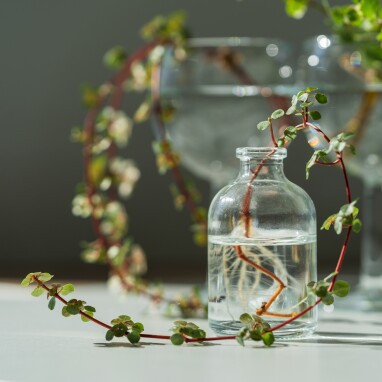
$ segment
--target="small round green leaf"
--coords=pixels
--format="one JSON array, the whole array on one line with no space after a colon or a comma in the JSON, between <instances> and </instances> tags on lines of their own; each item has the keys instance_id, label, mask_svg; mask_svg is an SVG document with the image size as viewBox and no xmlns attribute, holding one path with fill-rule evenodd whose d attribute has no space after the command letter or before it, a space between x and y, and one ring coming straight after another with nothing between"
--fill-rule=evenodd
<instances>
[{"instance_id":1,"label":"small round green leaf","mask_svg":"<svg viewBox=\"0 0 382 382\"><path fill-rule=\"evenodd\" d=\"M341 280L337 280L334 285L333 289L333 293L337 296L340 297L344 297L349 293L350 289L350 285L345 281Z\"/></svg>"},{"instance_id":2,"label":"small round green leaf","mask_svg":"<svg viewBox=\"0 0 382 382\"><path fill-rule=\"evenodd\" d=\"M322 303L326 305L330 305L334 303L334 298L332 294L330 293L329 293L323 297L322 298Z\"/></svg>"},{"instance_id":3,"label":"small round green leaf","mask_svg":"<svg viewBox=\"0 0 382 382\"><path fill-rule=\"evenodd\" d=\"M260 331L256 329L254 330L250 330L249 334L251 339L255 341L261 341L262 339L262 335Z\"/></svg>"},{"instance_id":4,"label":"small round green leaf","mask_svg":"<svg viewBox=\"0 0 382 382\"><path fill-rule=\"evenodd\" d=\"M135 344L139 342L140 340L140 335L136 330L135 332L134 330L130 332L127 337L130 342L130 343Z\"/></svg>"},{"instance_id":5,"label":"small round green leaf","mask_svg":"<svg viewBox=\"0 0 382 382\"><path fill-rule=\"evenodd\" d=\"M84 322L88 322L91 320L88 317L81 315L81 320ZM93 317L93 312L87 311L83 312L86 313L88 316Z\"/></svg>"},{"instance_id":6,"label":"small round green leaf","mask_svg":"<svg viewBox=\"0 0 382 382\"><path fill-rule=\"evenodd\" d=\"M360 219L354 219L352 224L352 228L355 233L359 233L360 232L362 227L362 223Z\"/></svg>"},{"instance_id":7,"label":"small round green leaf","mask_svg":"<svg viewBox=\"0 0 382 382\"><path fill-rule=\"evenodd\" d=\"M273 119L277 119L283 117L285 113L284 110L280 109L275 110L271 115L272 120Z\"/></svg>"},{"instance_id":8,"label":"small round green leaf","mask_svg":"<svg viewBox=\"0 0 382 382\"><path fill-rule=\"evenodd\" d=\"M137 322L132 325L132 330L137 332L140 333L144 331L144 325L142 323L138 322Z\"/></svg>"},{"instance_id":9,"label":"small round green leaf","mask_svg":"<svg viewBox=\"0 0 382 382\"><path fill-rule=\"evenodd\" d=\"M322 298L326 296L328 293L327 287L325 286L320 286L316 289L315 293L318 297Z\"/></svg>"},{"instance_id":10,"label":"small round green leaf","mask_svg":"<svg viewBox=\"0 0 382 382\"><path fill-rule=\"evenodd\" d=\"M321 119L321 114L317 111L312 111L310 112L309 113L309 114L314 121Z\"/></svg>"},{"instance_id":11,"label":"small round green leaf","mask_svg":"<svg viewBox=\"0 0 382 382\"><path fill-rule=\"evenodd\" d=\"M262 121L257 124L257 126L258 130L263 131L267 129L270 125L270 122L268 121Z\"/></svg>"},{"instance_id":12,"label":"small round green leaf","mask_svg":"<svg viewBox=\"0 0 382 382\"><path fill-rule=\"evenodd\" d=\"M45 291L43 287L39 286L35 288L31 293L32 296L37 297L41 296L44 292Z\"/></svg>"},{"instance_id":13,"label":"small round green leaf","mask_svg":"<svg viewBox=\"0 0 382 382\"><path fill-rule=\"evenodd\" d=\"M64 317L68 317L72 315L67 311L67 306L64 306L62 309L62 314Z\"/></svg>"},{"instance_id":14,"label":"small round green leaf","mask_svg":"<svg viewBox=\"0 0 382 382\"><path fill-rule=\"evenodd\" d=\"M108 330L106 333L105 338L107 341L111 341L114 337L114 334L112 330Z\"/></svg>"},{"instance_id":15,"label":"small round green leaf","mask_svg":"<svg viewBox=\"0 0 382 382\"><path fill-rule=\"evenodd\" d=\"M74 305L67 305L66 309L69 314L71 315L75 315L79 314L80 310L78 306Z\"/></svg>"},{"instance_id":16,"label":"small round green leaf","mask_svg":"<svg viewBox=\"0 0 382 382\"><path fill-rule=\"evenodd\" d=\"M240 317L241 318L239 318L242 323L247 324L252 324L250 323L254 322L254 320L252 316L253 315L251 315L247 313L243 313Z\"/></svg>"},{"instance_id":17,"label":"small round green leaf","mask_svg":"<svg viewBox=\"0 0 382 382\"><path fill-rule=\"evenodd\" d=\"M68 295L70 293L74 292L74 286L71 284L67 284L63 286L60 292L63 296Z\"/></svg>"},{"instance_id":18,"label":"small round green leaf","mask_svg":"<svg viewBox=\"0 0 382 382\"><path fill-rule=\"evenodd\" d=\"M172 335L170 339L172 344L175 345L182 345L184 342L184 338L181 334L177 333L176 333Z\"/></svg>"},{"instance_id":19,"label":"small round green leaf","mask_svg":"<svg viewBox=\"0 0 382 382\"><path fill-rule=\"evenodd\" d=\"M321 93L317 93L315 96L315 100L316 99L318 103L322 104L326 104L328 100L326 95Z\"/></svg>"},{"instance_id":20,"label":"small round green leaf","mask_svg":"<svg viewBox=\"0 0 382 382\"><path fill-rule=\"evenodd\" d=\"M96 309L94 307L87 305L83 307L85 308L84 309L89 312L94 312L92 313L96 312Z\"/></svg>"},{"instance_id":21,"label":"small round green leaf","mask_svg":"<svg viewBox=\"0 0 382 382\"><path fill-rule=\"evenodd\" d=\"M115 325L111 329L116 337L120 337L124 336L127 331L127 326L124 324L120 323Z\"/></svg>"},{"instance_id":22,"label":"small round green leaf","mask_svg":"<svg viewBox=\"0 0 382 382\"><path fill-rule=\"evenodd\" d=\"M54 310L56 302L56 298L55 297L51 297L50 301L49 299L48 307L50 310Z\"/></svg>"},{"instance_id":23,"label":"small round green leaf","mask_svg":"<svg viewBox=\"0 0 382 382\"><path fill-rule=\"evenodd\" d=\"M262 334L262 338L263 342L266 346L270 346L274 343L275 339L273 333L274 332L266 332Z\"/></svg>"}]
</instances>

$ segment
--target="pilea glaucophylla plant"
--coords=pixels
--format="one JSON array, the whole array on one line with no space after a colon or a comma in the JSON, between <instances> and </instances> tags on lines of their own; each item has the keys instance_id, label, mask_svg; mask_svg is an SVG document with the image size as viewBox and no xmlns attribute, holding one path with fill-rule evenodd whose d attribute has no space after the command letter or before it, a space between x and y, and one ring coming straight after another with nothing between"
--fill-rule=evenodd
<instances>
[{"instance_id":1,"label":"pilea glaucophylla plant","mask_svg":"<svg viewBox=\"0 0 382 382\"><path fill-rule=\"evenodd\" d=\"M188 34L184 24L184 14L179 12L166 17L158 16L142 29L142 35L149 43L129 56L122 47L113 48L104 57L105 64L117 72L112 78L97 88L83 86L83 105L89 109L83 126L73 128L72 138L84 146L84 182L78 186L72 209L73 215L91 219L96 239L83 244L82 258L87 262L105 264L109 266L112 278L127 292L143 293L156 302L164 301L168 303L168 311L185 316L205 316L206 308L195 289L190 296L181 296L172 301L163 296L162 289L149 284L140 277L146 272L147 266L144 251L140 246L134 243L128 232L129 219L122 200L130 196L140 176L140 172L133 161L120 156L120 150L125 148L131 135L133 124L145 121L150 116L155 117L156 139L153 145L160 174L172 173L174 182L171 186L177 208L188 207L191 213L193 234L196 243L204 246L206 242L206 210L199 205L200 197L191 180L184 178L179 167L179 156L172 148L164 127L164 121L170 118L174 109L169 105L162 105L158 98L159 65L166 46L171 46L180 60L187 54L185 44ZM131 118L121 109L124 93L145 92L144 100Z\"/></svg>"},{"instance_id":2,"label":"pilea glaucophylla plant","mask_svg":"<svg viewBox=\"0 0 382 382\"><path fill-rule=\"evenodd\" d=\"M283 322L272 327L261 317L266 311L266 307L256 314L244 313L240 317L243 327L236 336L207 337L205 331L192 322L182 321L175 321L172 335L149 334L145 333L143 324L134 322L129 316L122 315L113 320L110 325L99 320L94 317L95 309L81 300L65 300L61 295L74 291L73 285L68 284L61 287L57 284L49 286L45 283L53 277L47 273L30 273L22 282L22 286L27 286L33 283L38 284L31 295L38 296L46 292L51 297L48 308L53 309L55 304L51 302L57 299L64 304L63 316L78 315L107 329L106 339L111 340L115 337L126 337L133 344L138 344L141 338L149 338L167 340L176 345L180 345L184 343L202 343L210 341L236 340L242 345L248 340L261 341L267 346L271 346L275 339L273 333L302 316L321 302L327 305L333 304L334 296L345 297L348 293L350 288L348 283L337 279L344 260L352 230L358 232L361 227L361 222L357 217L358 211L352 198L345 165L343 159L343 153L349 146L346 142L348 136L340 135L331 139L323 132L317 124L311 123L310 119L316 120L320 119L320 113L309 109L316 103L324 104L328 101L325 95L317 92L317 88L307 88L292 97L291 105L286 111L279 109L272 113L268 120L260 122L257 127L261 130L269 130L274 147L282 146L295 139L300 131L309 128L318 132L326 141L328 145L328 149L315 151L306 166L308 176L311 168L316 165L330 166L339 166L343 172L347 202L338 213L328 218L324 223L322 228L329 229L332 225L338 234L346 232L344 242L334 272L322 280L317 281L311 280L307 285L307 295L316 295L316 300L304 309L285 318ZM282 117L285 113L289 115L295 115L303 120L295 126L286 127L281 137L276 137L273 131L273 121ZM268 305L277 298L279 293L270 298ZM336 159L332 160L327 156L334 153ZM259 171L255 170L253 176L253 181ZM309 143L314 146L314 142Z\"/></svg>"}]
</instances>

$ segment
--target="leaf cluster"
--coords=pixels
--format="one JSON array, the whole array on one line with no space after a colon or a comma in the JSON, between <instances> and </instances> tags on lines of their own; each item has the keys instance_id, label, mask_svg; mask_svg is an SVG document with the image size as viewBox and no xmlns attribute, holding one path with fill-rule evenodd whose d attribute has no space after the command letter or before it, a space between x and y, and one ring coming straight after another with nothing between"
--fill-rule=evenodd
<instances>
[{"instance_id":1,"label":"leaf cluster","mask_svg":"<svg viewBox=\"0 0 382 382\"><path fill-rule=\"evenodd\" d=\"M355 233L359 233L362 227L362 222L358 217L359 209L355 206L357 199L352 202L344 205L340 208L339 212L332 215L327 218L322 225L321 230L326 229L324 230L329 230L332 225L336 233L340 234L344 228L352 227L352 229Z\"/></svg>"},{"instance_id":2,"label":"leaf cluster","mask_svg":"<svg viewBox=\"0 0 382 382\"><path fill-rule=\"evenodd\" d=\"M130 316L125 315L121 315L111 321L112 327L106 333L105 337L107 341L111 341L115 337L122 337L126 336L130 343L135 344L139 343L141 337L140 334L144 331L144 327L142 323L133 321Z\"/></svg>"},{"instance_id":3,"label":"leaf cluster","mask_svg":"<svg viewBox=\"0 0 382 382\"><path fill-rule=\"evenodd\" d=\"M307 109L315 104L324 104L328 102L328 98L325 94L317 92L318 89L313 87L309 87L304 90L299 92L295 95L292 96L291 105L286 112L282 109L275 110L267 120L262 121L257 124L257 128L262 131L272 127L272 121L278 119L286 115L293 115L301 116L308 115L314 120L318 120L321 118L321 114L317 110L310 111ZM278 139L277 143L278 147L282 147L297 138L298 129L295 125L286 127L282 136Z\"/></svg>"},{"instance_id":4,"label":"leaf cluster","mask_svg":"<svg viewBox=\"0 0 382 382\"><path fill-rule=\"evenodd\" d=\"M239 332L236 338L237 341L240 345L245 346L245 341L250 339L256 341L261 341L267 346L271 346L274 342L274 336L272 331L269 331L271 328L269 324L259 316L246 313L243 313L240 317L240 321L245 325Z\"/></svg>"},{"instance_id":5,"label":"leaf cluster","mask_svg":"<svg viewBox=\"0 0 382 382\"><path fill-rule=\"evenodd\" d=\"M171 329L174 334L170 338L172 345L182 345L187 338L200 339L199 343L204 341L203 340L206 336L206 332L197 325L191 322L179 320L174 322L174 327Z\"/></svg>"},{"instance_id":6,"label":"leaf cluster","mask_svg":"<svg viewBox=\"0 0 382 382\"><path fill-rule=\"evenodd\" d=\"M325 305L330 305L334 303L334 296L341 297L346 297L350 290L350 285L346 281L340 280L336 280L331 291L330 292L329 288L331 284L329 280L337 274L336 272L317 282L313 281L309 282L307 285L309 293L310 293L320 298Z\"/></svg>"},{"instance_id":7,"label":"leaf cluster","mask_svg":"<svg viewBox=\"0 0 382 382\"><path fill-rule=\"evenodd\" d=\"M93 317L96 310L95 308L89 305L86 305L86 301L74 299L72 299L68 301L67 305L62 308L62 314L64 317L68 317L81 314L81 321L86 322L90 321L90 317ZM86 314L88 317L82 314Z\"/></svg>"},{"instance_id":8,"label":"leaf cluster","mask_svg":"<svg viewBox=\"0 0 382 382\"><path fill-rule=\"evenodd\" d=\"M328 154L334 152L338 158L347 147L354 156L356 154L356 150L354 146L346 141L352 138L355 134L348 132L344 132L339 134L330 140L329 144L327 149L322 149L314 151L311 158L309 160L306 165L306 179L308 179L310 174L310 170L317 162L326 163L330 163L328 158Z\"/></svg>"}]
</instances>

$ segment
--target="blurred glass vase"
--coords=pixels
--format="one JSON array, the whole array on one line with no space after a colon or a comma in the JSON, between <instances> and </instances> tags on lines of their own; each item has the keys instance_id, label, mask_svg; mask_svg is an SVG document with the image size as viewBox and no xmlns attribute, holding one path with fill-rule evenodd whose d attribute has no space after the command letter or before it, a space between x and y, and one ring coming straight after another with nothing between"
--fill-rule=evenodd
<instances>
[{"instance_id":1,"label":"blurred glass vase","mask_svg":"<svg viewBox=\"0 0 382 382\"><path fill-rule=\"evenodd\" d=\"M233 178L238 166L232 158L232 153L237 146L268 146L270 142L267 135L259 133L256 128L258 122L268 117L272 110L286 106L285 95L289 86L294 83L291 46L279 40L259 38L236 38L214 38L190 39L184 60L179 60L171 47L167 49L162 63L160 92L162 103L171 104L175 109L175 116L166 126L175 149L182 153L182 164L194 174L211 182L212 193ZM285 119L280 121L280 125L285 123Z\"/></svg>"}]
</instances>

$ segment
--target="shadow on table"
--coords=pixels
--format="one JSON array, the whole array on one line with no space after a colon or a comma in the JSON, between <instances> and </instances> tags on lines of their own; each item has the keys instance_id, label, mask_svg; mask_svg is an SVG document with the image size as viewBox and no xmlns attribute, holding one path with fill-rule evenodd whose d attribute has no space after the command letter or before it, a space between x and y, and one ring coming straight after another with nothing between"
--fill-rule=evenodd
<instances>
[{"instance_id":1,"label":"shadow on table","mask_svg":"<svg viewBox=\"0 0 382 382\"><path fill-rule=\"evenodd\" d=\"M104 343L95 343L93 344L97 347L106 348L117 348L121 347L130 348L141 348L146 346L157 345L163 346L165 345L169 345L173 346L170 342L166 342L162 343L158 342L141 342L138 344L134 345L128 342L106 342ZM212 343L207 342L205 343L198 343L189 344L196 347L217 346L221 345L222 344Z\"/></svg>"},{"instance_id":2,"label":"shadow on table","mask_svg":"<svg viewBox=\"0 0 382 382\"><path fill-rule=\"evenodd\" d=\"M313 344L330 344L353 345L358 345L363 346L365 345L382 346L382 335L377 334L365 333L344 333L322 332L316 332L315 334L308 338L292 340L287 341L290 343Z\"/></svg>"}]
</instances>

